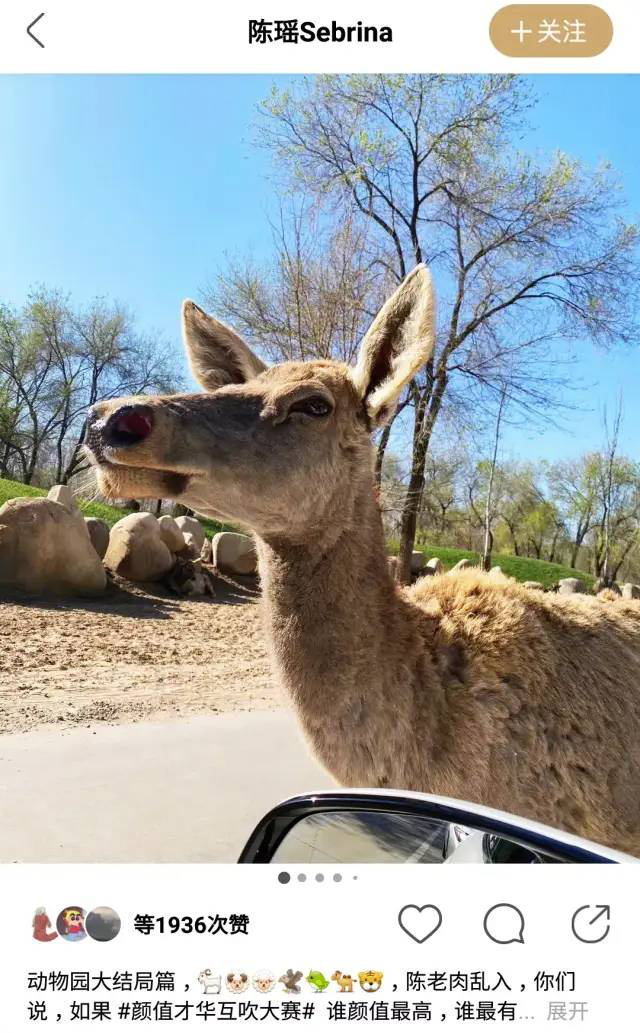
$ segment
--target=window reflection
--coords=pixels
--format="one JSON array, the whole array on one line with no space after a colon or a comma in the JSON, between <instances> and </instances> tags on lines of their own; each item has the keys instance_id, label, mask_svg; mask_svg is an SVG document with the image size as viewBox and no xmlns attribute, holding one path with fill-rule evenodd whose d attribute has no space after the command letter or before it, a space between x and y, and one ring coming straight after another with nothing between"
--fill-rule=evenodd
<instances>
[{"instance_id":1,"label":"window reflection","mask_svg":"<svg viewBox=\"0 0 640 1033\"><path fill-rule=\"evenodd\" d=\"M507 864L557 863L553 859L499 836L481 833L468 828L424 816L381 811L323 811L305 816L290 829L271 858L272 863L379 863L412 864L470 863Z\"/></svg>"},{"instance_id":2,"label":"window reflection","mask_svg":"<svg viewBox=\"0 0 640 1033\"><path fill-rule=\"evenodd\" d=\"M277 863L442 863L445 858L449 836L450 824L432 819L378 811L341 812L318 812L299 821L280 844L271 861Z\"/></svg>"}]
</instances>

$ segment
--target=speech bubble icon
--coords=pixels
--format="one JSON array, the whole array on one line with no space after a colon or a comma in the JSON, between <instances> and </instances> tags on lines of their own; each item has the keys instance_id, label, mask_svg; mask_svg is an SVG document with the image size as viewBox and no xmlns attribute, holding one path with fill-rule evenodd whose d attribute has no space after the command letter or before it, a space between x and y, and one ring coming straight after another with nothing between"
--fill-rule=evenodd
<instances>
[{"instance_id":1,"label":"speech bubble icon","mask_svg":"<svg viewBox=\"0 0 640 1033\"><path fill-rule=\"evenodd\" d=\"M524 944L524 932L525 920L521 911L514 905L507 903L500 903L491 907L485 915L483 924L486 935L495 943L505 945L513 943L519 943Z\"/></svg>"}]
</instances>

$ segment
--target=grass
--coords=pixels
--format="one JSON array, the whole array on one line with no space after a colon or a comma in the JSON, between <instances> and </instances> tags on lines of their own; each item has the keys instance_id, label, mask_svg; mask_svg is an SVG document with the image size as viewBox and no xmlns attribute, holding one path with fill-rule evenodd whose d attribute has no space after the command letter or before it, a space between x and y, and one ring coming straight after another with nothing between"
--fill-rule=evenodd
<instances>
[{"instance_id":1,"label":"grass","mask_svg":"<svg viewBox=\"0 0 640 1033\"><path fill-rule=\"evenodd\" d=\"M103 503L76 498L78 506L86 517L93 517L104 520L110 527L132 511ZM47 490L27 485L14 481L0 478L0 506L11 499L19 497L42 497L47 495ZM207 536L210 537L222 530L234 530L231 527L206 518L199 518Z\"/></svg>"},{"instance_id":2,"label":"grass","mask_svg":"<svg viewBox=\"0 0 640 1033\"><path fill-rule=\"evenodd\" d=\"M210 538L222 531L229 531L234 532L238 529L232 525L218 522L212 519L199 516L197 518L205 530L205 535Z\"/></svg>"},{"instance_id":3,"label":"grass","mask_svg":"<svg viewBox=\"0 0 640 1033\"><path fill-rule=\"evenodd\" d=\"M504 573L520 581L537 581L549 588L562 578L578 577L584 581L588 588L592 588L595 578L587 573L557 564L525 557L520 557L510 554L495 554L492 559L493 565L499 565ZM439 557L445 567L448 570L464 557L474 564L479 564L480 556L475 552L438 546L423 545L415 546L429 558ZM93 516L105 521L111 526L130 511L100 503L78 499L78 504L85 516ZM21 483L0 478L0 506L12 498L46 496L46 490L25 485ZM222 530L235 530L231 525L222 524L206 518L198 518L205 530L205 534L210 537ZM389 540L388 545L389 553L398 553L399 544L398 540Z\"/></svg>"},{"instance_id":4,"label":"grass","mask_svg":"<svg viewBox=\"0 0 640 1033\"><path fill-rule=\"evenodd\" d=\"M577 577L584 581L588 588L592 588L595 578L588 573L558 564L526 557L521 557L510 554L493 554L492 565L500 566L504 574L520 581L536 581L549 588L563 578ZM450 569L460 560L465 558L474 564L479 564L481 555L472 551L438 546L420 545L415 547L429 558L439 557L446 569ZM399 544L397 540L393 540L388 543L389 551L394 554L398 552Z\"/></svg>"}]
</instances>

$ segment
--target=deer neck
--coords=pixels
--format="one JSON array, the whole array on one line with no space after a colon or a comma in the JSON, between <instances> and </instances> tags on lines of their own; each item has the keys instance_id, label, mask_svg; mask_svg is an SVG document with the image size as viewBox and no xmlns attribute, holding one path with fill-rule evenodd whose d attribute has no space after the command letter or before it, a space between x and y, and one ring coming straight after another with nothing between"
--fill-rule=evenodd
<instances>
[{"instance_id":1,"label":"deer neck","mask_svg":"<svg viewBox=\"0 0 640 1033\"><path fill-rule=\"evenodd\" d=\"M362 711L368 702L392 708L393 700L384 696L385 665L394 663L387 642L398 622L398 610L406 607L391 576L385 552L382 522L370 479L357 490L346 521L338 532L300 545L280 540L258 540L258 552L268 638L277 674L294 702L305 729L323 758L322 742L327 744L337 736L352 737L362 725Z\"/></svg>"}]
</instances>

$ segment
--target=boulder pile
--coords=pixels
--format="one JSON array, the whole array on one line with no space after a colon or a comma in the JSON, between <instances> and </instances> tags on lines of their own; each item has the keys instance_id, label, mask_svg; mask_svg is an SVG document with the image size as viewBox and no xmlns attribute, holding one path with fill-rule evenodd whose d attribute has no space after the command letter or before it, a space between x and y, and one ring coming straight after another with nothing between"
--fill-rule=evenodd
<instances>
[{"instance_id":1,"label":"boulder pile","mask_svg":"<svg viewBox=\"0 0 640 1033\"><path fill-rule=\"evenodd\" d=\"M200 521L190 516L172 517L166 514L158 518L151 513L137 512L125 516L111 527L103 520L93 517L84 518L75 502L72 490L66 485L55 485L46 497L12 499L0 508L0 586L33 594L91 596L103 593L107 584L107 570L133 582L163 582L181 594L213 594L213 567L223 574L249 575L256 573L257 559L253 539L243 534L224 532L209 540Z\"/></svg>"}]
</instances>

